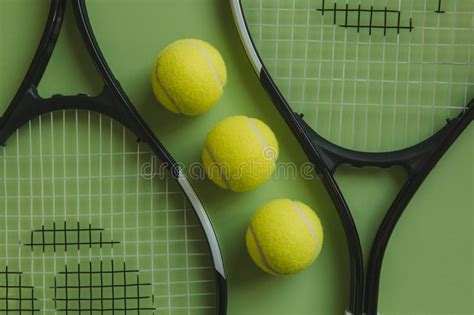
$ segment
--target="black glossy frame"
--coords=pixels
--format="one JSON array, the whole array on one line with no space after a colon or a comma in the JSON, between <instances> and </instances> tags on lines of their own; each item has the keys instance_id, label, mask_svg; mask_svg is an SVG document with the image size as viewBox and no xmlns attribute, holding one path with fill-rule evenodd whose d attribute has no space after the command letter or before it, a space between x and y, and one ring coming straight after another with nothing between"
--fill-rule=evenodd
<instances>
[{"instance_id":1,"label":"black glossy frame","mask_svg":"<svg viewBox=\"0 0 474 315\"><path fill-rule=\"evenodd\" d=\"M271 97L273 102L299 141L331 197L343 225L350 252L351 277L350 314L360 315L364 314L377 315L377 309L381 269L384 254L392 233L398 221L412 198L428 175L449 148L474 119L474 100L472 100L458 116L448 121L445 126L432 136L419 144L402 150L382 153L362 152L346 149L324 139L305 122L300 114L293 112L264 66L260 73L260 81ZM340 164L347 164L357 167L371 166L385 168L397 165L405 168L408 174L408 178L390 206L378 230L372 246L368 262L367 274L364 280L364 269L361 245L357 229L349 208L342 193L333 176L336 169Z\"/></svg>"},{"instance_id":2,"label":"black glossy frame","mask_svg":"<svg viewBox=\"0 0 474 315\"><path fill-rule=\"evenodd\" d=\"M192 205L195 212L199 219L205 233L213 260L216 280L217 315L225 315L227 311L227 286L222 257L213 227L200 201L179 166L179 165L156 137L135 108L118 81L114 76L105 59L96 40L88 15L85 0L51 0L48 18L37 50L27 73L17 92L0 120L0 143L5 144L11 134L30 120L43 114L54 111L71 109L93 111L110 117L121 123L137 136L139 140L147 144L156 156L169 167L172 176L176 179L184 193ZM82 39L103 81L104 85L102 92L94 97L83 94L71 96L55 95L47 99L43 98L38 94L37 87L44 73L53 52L62 27L67 2L72 2L73 9L77 25L80 31Z\"/></svg>"},{"instance_id":3,"label":"black glossy frame","mask_svg":"<svg viewBox=\"0 0 474 315\"><path fill-rule=\"evenodd\" d=\"M474 99L470 101L457 117L448 120L445 126L429 138L413 146L397 151L378 153L355 151L341 147L324 139L305 122L303 115L294 112L271 77L257 51L245 20L245 13L242 9L241 0L230 0L236 24L245 49L261 83L271 98L274 104L298 140L303 149L314 166L319 177L322 181L334 204L343 227L348 245L350 264L350 298L348 315L377 315L379 289L381 269L385 251L396 224L414 195L428 175L449 148L474 119ZM363 255L357 228L347 203L334 177L335 169L342 164L347 164L357 167L374 166L372 167L388 168L396 165L401 166L407 171L408 177L406 181L388 209L374 239L368 262L367 275L364 275Z\"/></svg>"}]
</instances>

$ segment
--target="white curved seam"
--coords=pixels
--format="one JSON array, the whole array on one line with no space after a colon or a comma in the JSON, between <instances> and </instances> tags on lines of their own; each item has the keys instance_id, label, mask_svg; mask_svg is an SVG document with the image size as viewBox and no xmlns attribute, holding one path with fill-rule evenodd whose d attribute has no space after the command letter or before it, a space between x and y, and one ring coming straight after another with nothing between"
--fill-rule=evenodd
<instances>
[{"instance_id":1,"label":"white curved seam","mask_svg":"<svg viewBox=\"0 0 474 315\"><path fill-rule=\"evenodd\" d=\"M282 275L283 274L279 272L272 268L268 261L260 244L255 234L252 224L250 224L249 227L249 229L254 240L258 251L266 268L267 268L276 274Z\"/></svg>"},{"instance_id":2,"label":"white curved seam","mask_svg":"<svg viewBox=\"0 0 474 315\"><path fill-rule=\"evenodd\" d=\"M254 132L257 136L262 145L263 146L266 153L270 158L274 163L275 161L275 155L269 147L261 134L258 130L254 122L253 122L251 118L247 117L248 120Z\"/></svg>"},{"instance_id":3,"label":"white curved seam","mask_svg":"<svg viewBox=\"0 0 474 315\"><path fill-rule=\"evenodd\" d=\"M163 91L165 95L168 99L173 105L177 110L180 113L182 113L182 111L177 105L174 101L172 97L171 97L166 89L162 83L159 77L158 70L158 66L157 66L154 74L155 76L156 81L159 86Z\"/></svg>"},{"instance_id":4,"label":"white curved seam","mask_svg":"<svg viewBox=\"0 0 474 315\"><path fill-rule=\"evenodd\" d=\"M309 229L312 235L315 240L316 244L315 248L315 252L316 254L316 250L319 244L319 239L317 234L314 228L311 223L307 217L304 213L302 209L293 201L291 201L294 208L296 210L303 220L305 224Z\"/></svg>"},{"instance_id":5,"label":"white curved seam","mask_svg":"<svg viewBox=\"0 0 474 315\"><path fill-rule=\"evenodd\" d=\"M198 48L204 56L216 80L221 90L222 90L224 85L218 74L210 57L208 53L204 47L194 42L190 41L185 41L182 43L185 43L193 46Z\"/></svg>"},{"instance_id":6,"label":"white curved seam","mask_svg":"<svg viewBox=\"0 0 474 315\"><path fill-rule=\"evenodd\" d=\"M224 182L224 183L226 186L226 188L230 189L230 185L227 178L226 177L219 163L218 163L210 149L209 149L207 145L206 144L205 149L208 153L212 161L218 168L221 175L220 177L221 177Z\"/></svg>"}]
</instances>

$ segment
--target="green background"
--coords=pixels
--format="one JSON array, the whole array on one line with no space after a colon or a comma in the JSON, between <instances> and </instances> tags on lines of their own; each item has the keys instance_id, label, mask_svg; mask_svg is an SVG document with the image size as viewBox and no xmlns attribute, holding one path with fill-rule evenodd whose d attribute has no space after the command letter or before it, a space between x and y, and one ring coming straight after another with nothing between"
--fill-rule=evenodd
<instances>
[{"instance_id":1,"label":"green background","mask_svg":"<svg viewBox=\"0 0 474 315\"><path fill-rule=\"evenodd\" d=\"M113 71L158 136L176 159L187 165L200 160L200 151L207 132L215 123L228 116L242 114L262 119L274 130L281 146L280 163L295 163L299 168L307 165L307 159L286 125L259 84L242 48L232 17L228 0L98 0L89 2L91 18L99 41ZM251 192L233 193L220 189L208 180L200 180L193 183L212 219L222 248L228 280L230 314L342 314L346 306L348 287L347 250L339 221L320 180L289 179L275 175L268 183ZM384 314L474 314L473 186L474 128L470 127L442 160L411 203L396 229L386 255L381 283L380 312ZM252 263L246 252L244 240L245 230L254 211L265 202L281 196L299 200L311 206L321 218L325 232L325 243L319 259L306 271L291 277L277 278L263 273ZM204 115L190 118L169 113L154 101L149 80L152 64L159 51L172 41L182 38L197 38L208 41L220 50L227 64L228 81L223 98L217 106ZM7 107L27 68L41 33L48 8L47 1L27 0L0 0L0 106ZM366 249L386 208L404 179L397 170L387 170L340 168L337 177L352 209ZM83 48L74 25L68 14L67 22L40 89L42 96L58 93L73 94L78 92L97 93L100 89L100 82Z\"/></svg>"}]
</instances>

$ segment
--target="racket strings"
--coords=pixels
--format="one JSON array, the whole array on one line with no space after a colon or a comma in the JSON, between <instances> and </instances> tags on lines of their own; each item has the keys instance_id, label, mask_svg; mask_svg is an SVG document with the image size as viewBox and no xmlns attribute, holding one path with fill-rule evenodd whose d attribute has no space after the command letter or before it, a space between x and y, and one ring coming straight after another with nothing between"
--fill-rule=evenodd
<instances>
[{"instance_id":1,"label":"racket strings","mask_svg":"<svg viewBox=\"0 0 474 315\"><path fill-rule=\"evenodd\" d=\"M153 314L170 314L212 312L216 307L214 270L205 236L194 212L176 182L161 164L137 138L118 123L98 114L71 110L47 114L35 119L17 131L2 150L1 171L3 197L0 234L1 270L16 268L22 273L23 284L33 287L34 294L23 292L23 300L14 300L13 288L6 290L0 285L0 309L6 309L33 308L25 299L35 298L35 311L60 312L84 312L95 314L106 312Z\"/></svg>"},{"instance_id":2,"label":"racket strings","mask_svg":"<svg viewBox=\"0 0 474 315\"><path fill-rule=\"evenodd\" d=\"M346 2L342 8L338 7L338 1L334 2L333 6L329 7L325 7L326 1L322 0L322 4L321 7L317 9L323 15L330 12L333 16L333 24L346 28L354 28L358 32L362 29L368 29L369 35L372 35L372 30L379 29L383 29L384 35L386 35L387 31L394 30L398 33L404 30L413 31L413 22L410 16L407 23L403 25L402 18L402 11L395 9L390 9L386 6L382 9L374 9L374 5L369 8L363 8L360 4L356 7L350 7L349 3ZM374 24L374 21L379 21L383 20L383 24Z\"/></svg>"},{"instance_id":3,"label":"racket strings","mask_svg":"<svg viewBox=\"0 0 474 315\"><path fill-rule=\"evenodd\" d=\"M474 95L474 71L473 52L474 48L472 15L474 3L457 0L449 2L400 0L392 3L365 0L350 2L340 0L272 1L267 0L251 1L243 0L242 7L250 33L265 66L288 102L293 109L304 114L306 122L324 137L340 145L358 150L371 151L388 151L403 148L422 141L444 126L446 119L457 115ZM356 27L343 27L349 25L373 25L371 33ZM411 26L411 31L401 28Z\"/></svg>"},{"instance_id":4,"label":"racket strings","mask_svg":"<svg viewBox=\"0 0 474 315\"><path fill-rule=\"evenodd\" d=\"M55 252L61 248L66 252L70 248L80 250L81 246L85 246L89 248L98 246L101 248L105 246L113 246L120 243L119 241L108 240L107 236L104 237L105 229L101 228L93 227L91 223L86 227L81 227L81 223L77 221L76 225L68 226L68 221L64 221L62 225L60 224L56 225L56 222L52 222L52 226L50 228L43 226L39 229L32 230L30 236L30 241L24 244L33 251L36 246L40 247L44 253L50 247Z\"/></svg>"},{"instance_id":5,"label":"racket strings","mask_svg":"<svg viewBox=\"0 0 474 315\"><path fill-rule=\"evenodd\" d=\"M12 313L17 313L33 314L41 310L37 307L37 298L35 295L34 287L25 283L22 272L14 271L6 265L5 269L0 271L0 292L4 293L0 297L0 311L7 314Z\"/></svg>"},{"instance_id":6,"label":"racket strings","mask_svg":"<svg viewBox=\"0 0 474 315\"><path fill-rule=\"evenodd\" d=\"M154 296L150 295L152 283L140 279L139 270L127 268L125 261L122 266L117 266L113 259L109 264L105 264L101 260L96 266L91 262L84 267L79 264L73 269L69 268L65 265L65 270L60 272L54 279L54 296L53 300L58 311L66 312L113 312L135 312L139 313L156 310L153 306Z\"/></svg>"}]
</instances>

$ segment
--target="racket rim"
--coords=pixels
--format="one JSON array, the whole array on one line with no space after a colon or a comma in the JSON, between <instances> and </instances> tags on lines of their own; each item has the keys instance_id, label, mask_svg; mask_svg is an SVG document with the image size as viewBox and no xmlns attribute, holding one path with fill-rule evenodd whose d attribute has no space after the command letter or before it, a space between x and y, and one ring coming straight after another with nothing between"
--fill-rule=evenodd
<instances>
[{"instance_id":1,"label":"racket rim","mask_svg":"<svg viewBox=\"0 0 474 315\"><path fill-rule=\"evenodd\" d=\"M474 98L463 107L457 117L451 119L440 129L436 133L416 144L397 150L382 152L365 152L345 148L324 138L304 121L302 115L293 111L266 68L264 62L257 49L248 26L241 0L230 0L232 12L237 29L248 58L260 82L270 97L273 103L292 131L315 168L334 204L345 233L349 253L351 280L349 310L345 313L358 315L367 310L370 315L377 314L378 291L381 266L385 250L393 230L404 211L408 203L439 160L474 118ZM399 165L403 166L408 172L408 178L387 211L374 239L369 257L367 272L364 268L362 251L358 231L349 208L341 191L334 177L334 171L340 164L349 164L356 167L373 166L383 168ZM367 287L370 287L370 294L367 294Z\"/></svg>"},{"instance_id":2,"label":"racket rim","mask_svg":"<svg viewBox=\"0 0 474 315\"><path fill-rule=\"evenodd\" d=\"M434 143L442 137L444 131L452 120L459 118L473 106L474 98L469 101L465 105L460 107L460 113L455 117L450 118L445 125L430 136L421 140L417 143L399 149L384 151L367 151L347 148L332 141L320 135L321 134L304 121L304 115L293 111L291 107L266 67L264 62L256 46L248 26L241 0L230 0L232 12L237 29L248 58L260 82L265 82L265 87L272 99L278 99L277 103L275 104L282 115L286 114L294 116L295 120L290 122L286 121L295 129L297 124L301 129L296 131L309 140L307 141L316 143L317 146L322 147L327 156L324 160L333 159L333 166L330 168L332 172L341 164L349 164L354 163L356 167L361 166L372 166L384 168L399 165L408 170L415 168L411 161L414 156L420 156L423 151L427 152L435 145Z\"/></svg>"},{"instance_id":3,"label":"racket rim","mask_svg":"<svg viewBox=\"0 0 474 315\"><path fill-rule=\"evenodd\" d=\"M170 172L189 202L198 219L204 233L212 260L215 275L217 304L216 309L217 314L227 314L227 286L223 258L215 230L205 209L197 194L178 163L158 139L134 106L109 67L97 41L88 14L86 0L72 0L72 6L76 25L80 32L82 40L104 84L102 92L96 96L89 96L85 94L69 95L54 95L49 98L42 98L37 91L37 87L48 65L62 29L67 0L50 0L50 6L47 20L45 24L41 38L29 67L14 97L0 118L0 142L4 145L13 132L29 121L46 113L62 110L74 109L90 111L107 116L123 125L149 147L152 153L168 166ZM43 104L49 106L37 106Z\"/></svg>"}]
</instances>

